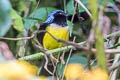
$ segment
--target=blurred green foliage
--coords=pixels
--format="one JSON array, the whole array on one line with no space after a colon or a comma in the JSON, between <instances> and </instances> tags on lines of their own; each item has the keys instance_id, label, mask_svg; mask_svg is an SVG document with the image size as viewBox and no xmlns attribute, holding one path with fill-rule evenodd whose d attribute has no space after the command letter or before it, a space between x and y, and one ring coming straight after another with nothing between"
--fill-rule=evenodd
<instances>
[{"instance_id":1,"label":"blurred green foliage","mask_svg":"<svg viewBox=\"0 0 120 80\"><path fill-rule=\"evenodd\" d=\"M38 8L37 10L30 14L31 15L26 18L28 19L25 19L24 27L27 29L29 29L35 25L38 21L43 21L41 22L45 21L45 20L50 12L57 9L51 7L47 7L45 8Z\"/></svg>"},{"instance_id":2,"label":"blurred green foliage","mask_svg":"<svg viewBox=\"0 0 120 80\"><path fill-rule=\"evenodd\" d=\"M74 14L75 13L74 6L74 0L69 0L69 2L67 4L67 10L68 14ZM80 0L84 5L86 7L89 9L88 2L88 0ZM85 11L79 4L78 6L79 12L84 12ZM104 4L104 0L98 0L99 5L98 6L102 4ZM108 2L114 4L115 4L113 0L109 0Z\"/></svg>"},{"instance_id":3,"label":"blurred green foliage","mask_svg":"<svg viewBox=\"0 0 120 80\"><path fill-rule=\"evenodd\" d=\"M63 2L65 1L61 0L10 0L11 4L10 6L9 0L0 0L0 36L11 37L15 38L24 37L26 33L25 34L25 30L28 31L27 34L27 36L29 36L39 27L38 24L40 25L41 23L45 21L49 13L54 10L59 9L64 10ZM87 39L88 36L90 31L89 31L91 27L91 21L87 19L86 21L74 23L67 21L68 24L70 28L70 37L76 36L76 42L80 42ZM77 51L74 51L72 56L70 59L69 63L78 63L82 64L86 66L88 62L88 59L86 58L86 54L89 52L76 50ZM23 54L23 48L25 47L23 47L24 43L23 40L15 41L3 40L6 42L7 42L10 47L10 48L14 54L15 55ZM95 20L97 20L96 14L97 15L99 14L97 13L99 5L104 4L104 0L97 0L99 1L98 4L93 1L93 2L90 0L91 4L91 7L89 7L88 2L90 1L86 0L80 0L88 9L91 8L91 12L94 17ZM24 55L29 55L34 54L38 52L39 54L40 50L35 46L34 41L37 38L28 40L27 47L25 45L26 50L26 54ZM98 29L98 35L96 32L97 38L99 42L96 42L97 46L96 44L99 53L104 53L103 50L104 49L103 42L103 38L101 34ZM68 14L71 15L75 13L74 6L74 0L66 0L66 9ZM58 65L58 72L60 76L62 75L64 67L64 65ZM81 28L84 25L87 30L88 34L87 36L83 34ZM98 54L100 55L97 55L100 57L99 61L102 62L100 61L104 62L105 60L105 55ZM85 11L79 4L78 8L80 13L84 12ZM109 0L109 3L115 4L114 1L115 0ZM112 17L115 22L118 22L114 20L117 18L117 15L116 15ZM106 66L105 62L104 64L103 62L104 66ZM113 15L112 13L111 15ZM12 22L11 20L12 18ZM84 54L84 58L83 56Z\"/></svg>"},{"instance_id":4,"label":"blurred green foliage","mask_svg":"<svg viewBox=\"0 0 120 80\"><path fill-rule=\"evenodd\" d=\"M0 0L0 36L4 36L9 29L11 25L11 21L10 14L11 6L9 0ZM6 7L6 5L7 5L7 6Z\"/></svg>"},{"instance_id":5,"label":"blurred green foliage","mask_svg":"<svg viewBox=\"0 0 120 80\"><path fill-rule=\"evenodd\" d=\"M28 35L32 34L33 31L36 30L36 27L40 27L35 25L41 23L45 21L49 13L54 10L59 9L64 9L63 2L65 1L61 0L40 0L40 3L39 0L11 0L12 10L10 4L7 5L9 6L4 6L4 5L0 3L2 7L0 7L1 10L3 13L1 11L0 15L0 22L4 21L3 20L2 18L6 18L5 19L4 23L8 23L4 25L6 25L9 24L9 26L5 28L1 26L0 29L0 35L2 35L6 33L10 26L10 17L11 15L12 21L12 26L8 32L9 33L4 36L8 37L12 37L16 38L19 37L23 37L25 34L24 30L26 29L32 31L28 33ZM86 29L90 28L89 20L79 23L74 23L74 24L69 21L68 20L68 24L70 27L70 37L71 35L71 34L77 37L76 41L79 42L85 40L86 38L83 34L81 30L82 25L80 24L85 24L86 28ZM13 51L15 55L17 55L20 47L23 46L23 42L21 41L16 41L15 43L12 41L7 41L10 47ZM66 3L66 9L68 14L73 14L74 12L74 0L67 0ZM36 53L38 51L34 45L34 43L33 39L31 40L29 40L28 48L26 52L30 54ZM81 0L81 1L89 10L88 4L88 0ZM84 10L79 4L78 9L79 7L79 12L84 12ZM99 0L99 4L102 4L104 2L103 0ZM114 0L109 0L110 3L115 4L113 1ZM4 8L5 9L1 9L3 6ZM3 1L5 0L1 0L1 2ZM10 11L10 14L9 13Z\"/></svg>"},{"instance_id":6,"label":"blurred green foliage","mask_svg":"<svg viewBox=\"0 0 120 80\"><path fill-rule=\"evenodd\" d=\"M24 27L22 17L19 15L18 14L14 9L11 9L11 17L13 20L13 27L17 30L21 32L23 31Z\"/></svg>"}]
</instances>

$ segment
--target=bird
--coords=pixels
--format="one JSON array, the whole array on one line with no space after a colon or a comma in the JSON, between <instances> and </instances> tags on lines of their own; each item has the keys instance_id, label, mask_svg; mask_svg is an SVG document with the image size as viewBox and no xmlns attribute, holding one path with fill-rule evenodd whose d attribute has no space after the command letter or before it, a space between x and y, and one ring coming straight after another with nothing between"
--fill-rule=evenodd
<instances>
[{"instance_id":1,"label":"bird","mask_svg":"<svg viewBox=\"0 0 120 80\"><path fill-rule=\"evenodd\" d=\"M48 16L48 17L45 22L41 23L39 30L46 30L47 32L42 32L37 34L37 38L40 44L42 44L42 45L45 49L50 50L62 47L65 45L62 43L58 42L54 39L53 39L52 35L53 36L57 39L59 39L69 41L69 27L67 23L67 15L64 11L60 10L55 10L51 12ZM47 33L48 31L50 33Z\"/></svg>"}]
</instances>

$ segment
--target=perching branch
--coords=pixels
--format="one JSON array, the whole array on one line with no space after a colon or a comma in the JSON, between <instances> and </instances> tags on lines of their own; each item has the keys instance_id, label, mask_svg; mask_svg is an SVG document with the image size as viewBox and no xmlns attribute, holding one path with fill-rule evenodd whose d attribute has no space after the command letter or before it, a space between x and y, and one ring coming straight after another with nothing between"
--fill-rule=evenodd
<instances>
[{"instance_id":1,"label":"perching branch","mask_svg":"<svg viewBox=\"0 0 120 80\"><path fill-rule=\"evenodd\" d=\"M45 54L41 52L39 53L38 53L31 55L20 58L18 59L23 60L33 60L42 59L43 58ZM67 51L67 50L71 49L75 49L75 47L70 45L68 46L67 46L60 48L55 49L47 51L46 52L46 53L51 54L55 55L53 54L59 54L59 52L61 52L65 50ZM120 50L118 49L106 49L105 52L111 54L116 53L120 53ZM78 43L77 44L82 46L83 45L87 42L85 40L84 42ZM96 53L96 49L91 48L93 49L90 50L94 53ZM82 49L82 48L81 47L81 49ZM87 48L86 49L87 51ZM89 51L89 48L88 49Z\"/></svg>"},{"instance_id":2,"label":"perching branch","mask_svg":"<svg viewBox=\"0 0 120 80\"><path fill-rule=\"evenodd\" d=\"M58 52L62 52L62 51L71 49L71 48L75 49L73 48L77 48L81 50L86 50L87 51L90 49L86 47L82 47L82 45L83 45L87 42L85 41L80 43L76 43L68 41L64 41L64 40L57 39L48 32L45 30L42 30L35 32L29 37L14 38L0 37L0 39L11 40L15 40L13 41L19 40L30 39L34 38L36 33L46 32L52 36L50 37L54 37L52 38L59 42L61 42L67 45L70 45L68 46L64 46L66 47L59 48L52 50L47 51L48 54L57 54ZM41 53L32 54L34 55L26 56L18 59L25 60L32 60L41 59L44 55L44 53L40 52ZM105 52L108 53L112 53L110 54L116 53L120 53L120 50L116 49L106 49ZM108 38L112 36L119 35L120 33L120 31L116 31L118 32L115 32L104 37L104 38ZM96 49L92 48L91 51L92 53L96 53Z\"/></svg>"},{"instance_id":3,"label":"perching branch","mask_svg":"<svg viewBox=\"0 0 120 80\"><path fill-rule=\"evenodd\" d=\"M86 41L80 43L76 43L74 44L73 42L69 42L65 43L67 42L62 40L62 42L70 46L67 46L60 48L55 49L47 51L46 52L46 53L51 54L58 54L58 53L63 51L66 50L66 51L70 49L74 49L77 48L83 50L88 50L90 49L86 47L82 47L82 45L86 44ZM34 60L43 58L43 57L45 54L41 52L40 53L32 54L34 55L26 56L18 59L23 60ZM120 50L118 49L107 49L106 48L105 53L110 53L111 54L116 53L120 53ZM104 37L106 38L119 34L120 34L120 31L116 31L118 32L115 32ZM92 48L91 47L91 51L92 53L96 53L96 49ZM58 41L61 41L59 40L58 40L48 32L46 32L50 35L52 36L50 37L54 37L52 38ZM39 30L39 32L40 32L40 31Z\"/></svg>"}]
</instances>

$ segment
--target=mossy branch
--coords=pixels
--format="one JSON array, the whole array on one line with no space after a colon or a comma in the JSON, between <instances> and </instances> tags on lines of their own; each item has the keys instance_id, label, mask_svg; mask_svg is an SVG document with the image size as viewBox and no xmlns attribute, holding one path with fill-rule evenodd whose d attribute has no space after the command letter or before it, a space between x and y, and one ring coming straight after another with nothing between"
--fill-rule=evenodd
<instances>
[{"instance_id":1,"label":"mossy branch","mask_svg":"<svg viewBox=\"0 0 120 80\"><path fill-rule=\"evenodd\" d=\"M43 58L45 54L41 52L40 53L36 53L32 55L27 56L19 58L19 60L35 60ZM58 53L63 51L66 50L66 51L72 48L74 49L76 47L69 45L71 46L67 46L60 48L55 49L47 51L46 52L46 53L51 54L58 54ZM82 45L86 43L86 41L82 42L77 44Z\"/></svg>"},{"instance_id":2,"label":"mossy branch","mask_svg":"<svg viewBox=\"0 0 120 80\"><path fill-rule=\"evenodd\" d=\"M42 59L43 58L45 54L41 52L40 53L36 53L32 55L27 56L19 58L19 60L33 60ZM76 47L69 45L71 46L66 46L64 47L51 50L47 51L48 54L58 54L58 53L63 51L66 50L66 51L72 48L74 49ZM120 31L116 31L118 32L115 32L104 37L106 40L106 38L110 38L112 36L120 35ZM116 50L109 50L105 52L110 52L108 53L112 52L110 53L119 52L119 50L114 51ZM87 42L85 40L84 42L78 43L79 45L83 45Z\"/></svg>"}]
</instances>

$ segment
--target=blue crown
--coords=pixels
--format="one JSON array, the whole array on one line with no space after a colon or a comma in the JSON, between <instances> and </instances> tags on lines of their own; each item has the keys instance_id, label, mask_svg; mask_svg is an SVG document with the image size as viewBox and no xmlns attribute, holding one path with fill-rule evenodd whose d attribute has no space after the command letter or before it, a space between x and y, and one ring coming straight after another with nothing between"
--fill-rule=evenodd
<instances>
[{"instance_id":1,"label":"blue crown","mask_svg":"<svg viewBox=\"0 0 120 80\"><path fill-rule=\"evenodd\" d=\"M59 12L65 12L61 10L54 10L56 11L52 11L48 16L48 19L44 22L49 24L53 22L54 18L54 14L55 14Z\"/></svg>"}]
</instances>

